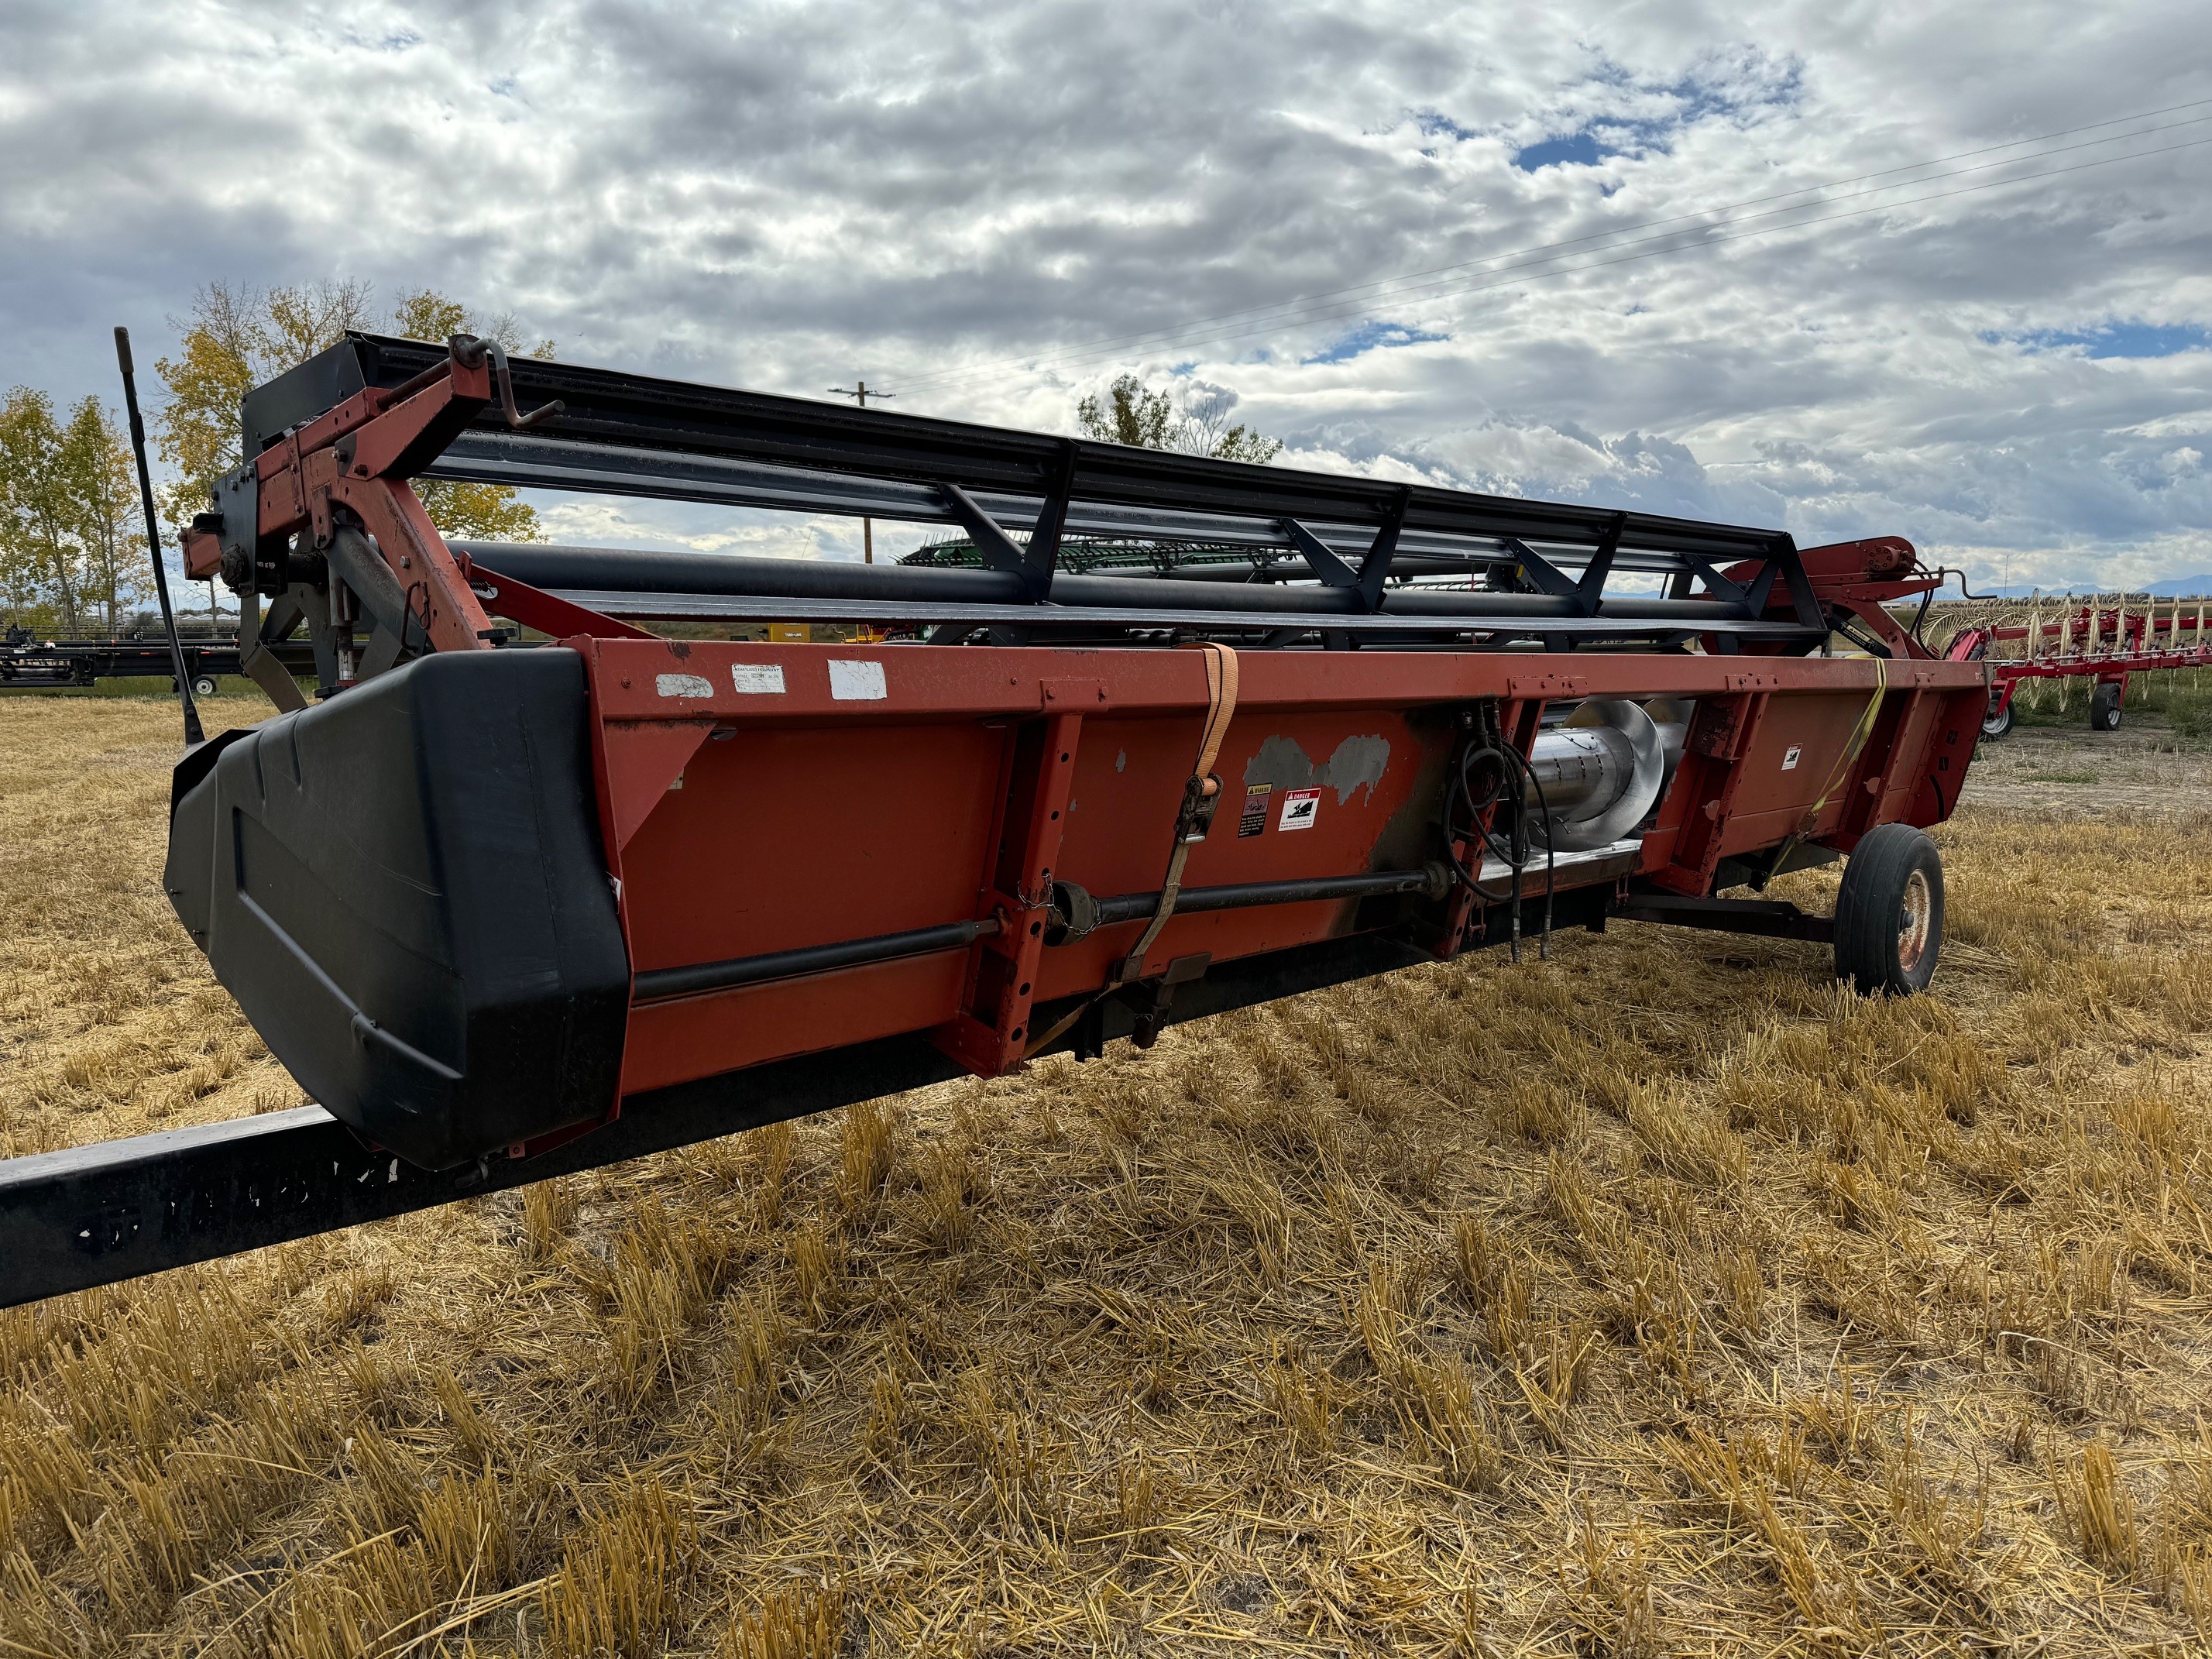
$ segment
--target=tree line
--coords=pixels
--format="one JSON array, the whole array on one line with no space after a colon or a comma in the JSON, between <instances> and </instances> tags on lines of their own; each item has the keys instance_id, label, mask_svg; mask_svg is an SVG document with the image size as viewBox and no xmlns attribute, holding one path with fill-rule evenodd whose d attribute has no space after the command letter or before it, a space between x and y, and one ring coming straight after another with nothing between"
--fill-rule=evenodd
<instances>
[{"instance_id":1,"label":"tree line","mask_svg":"<svg viewBox=\"0 0 2212 1659\"><path fill-rule=\"evenodd\" d=\"M47 392L18 386L0 397L0 628L21 627L42 635L118 630L154 592L130 448L116 411L94 394L58 410ZM263 289L216 283L199 289L186 318L171 320L180 334L177 351L155 363L162 390L151 411L151 435L171 479L157 494L165 543L173 554L179 529L209 505L213 482L241 460L238 405L246 392L334 344L349 330L384 331L435 341L462 331L495 339L512 355L552 356L551 341L527 343L512 315L478 316L463 304L428 289L404 296L390 313L380 313L368 283L331 281ZM538 538L537 514L508 487L421 480L415 486L434 522L448 535L506 541Z\"/></svg>"},{"instance_id":2,"label":"tree line","mask_svg":"<svg viewBox=\"0 0 2212 1659\"><path fill-rule=\"evenodd\" d=\"M18 386L0 400L0 605L6 626L45 622L66 632L79 633L96 622L112 629L148 580L131 459L113 414L97 397L86 397L63 411L42 392Z\"/></svg>"},{"instance_id":3,"label":"tree line","mask_svg":"<svg viewBox=\"0 0 2212 1659\"><path fill-rule=\"evenodd\" d=\"M1226 388L1204 384L1186 384L1171 392L1150 388L1139 376L1125 373L1115 377L1103 398L1095 394L1083 398L1077 405L1077 423L1083 435L1097 441L1256 464L1270 463L1281 453L1285 443L1229 419L1237 398Z\"/></svg>"}]
</instances>

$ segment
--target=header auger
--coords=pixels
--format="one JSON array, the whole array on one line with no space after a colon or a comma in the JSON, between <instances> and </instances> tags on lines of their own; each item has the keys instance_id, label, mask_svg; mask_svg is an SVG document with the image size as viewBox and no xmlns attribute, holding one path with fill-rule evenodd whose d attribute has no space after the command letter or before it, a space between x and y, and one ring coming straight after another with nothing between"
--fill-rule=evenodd
<instances>
[{"instance_id":1,"label":"header auger","mask_svg":"<svg viewBox=\"0 0 2212 1659\"><path fill-rule=\"evenodd\" d=\"M285 713L191 750L176 769L166 882L179 917L273 1051L319 1106L0 1164L0 1249L17 1302L542 1178L957 1075L994 1076L1224 1010L1622 917L1834 942L1838 969L1872 990L1924 987L1941 945L1942 877L1923 829L1949 815L1972 754L1989 690L1983 665L1935 659L1884 608L1939 583L1894 538L1800 551L1784 533L1186 457L523 360L464 337L445 346L357 335L244 400L246 454L186 538L191 574L219 572L244 601L246 665ZM955 526L979 550L980 568L872 565L446 541L411 486L441 477ZM1244 550L1147 575L1058 571L1057 549L1074 535ZM864 642L793 645L657 637L666 619L864 624ZM1725 891L1850 854L1836 917ZM308 707L277 658L304 635L319 684Z\"/></svg>"}]
</instances>

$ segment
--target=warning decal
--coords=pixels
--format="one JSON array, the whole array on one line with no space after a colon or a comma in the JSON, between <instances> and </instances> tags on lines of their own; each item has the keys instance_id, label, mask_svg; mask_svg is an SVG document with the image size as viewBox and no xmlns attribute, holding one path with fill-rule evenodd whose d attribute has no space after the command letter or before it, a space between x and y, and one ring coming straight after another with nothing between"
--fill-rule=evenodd
<instances>
[{"instance_id":1,"label":"warning decal","mask_svg":"<svg viewBox=\"0 0 2212 1659\"><path fill-rule=\"evenodd\" d=\"M1318 789L1285 791L1277 827L1279 831L1287 832L1311 829L1316 822L1321 793Z\"/></svg>"},{"instance_id":2,"label":"warning decal","mask_svg":"<svg viewBox=\"0 0 2212 1659\"><path fill-rule=\"evenodd\" d=\"M1785 771L1795 769L1798 764L1802 752L1802 746L1793 744L1785 750L1782 763L1782 769Z\"/></svg>"},{"instance_id":3,"label":"warning decal","mask_svg":"<svg viewBox=\"0 0 2212 1659\"><path fill-rule=\"evenodd\" d=\"M1249 785L1237 829L1238 838L1257 836L1264 831L1268 799L1272 792L1272 784Z\"/></svg>"}]
</instances>

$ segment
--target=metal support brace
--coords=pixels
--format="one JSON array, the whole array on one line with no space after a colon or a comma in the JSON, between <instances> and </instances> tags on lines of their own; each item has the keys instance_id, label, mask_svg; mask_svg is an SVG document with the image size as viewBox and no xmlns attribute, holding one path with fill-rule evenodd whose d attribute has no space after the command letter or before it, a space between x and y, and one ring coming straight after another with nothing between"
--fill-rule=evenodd
<instances>
[{"instance_id":1,"label":"metal support brace","mask_svg":"<svg viewBox=\"0 0 2212 1659\"><path fill-rule=\"evenodd\" d=\"M1685 559L1717 601L1742 611L1747 599L1747 590L1723 574L1709 561L1693 555L1684 555Z\"/></svg>"},{"instance_id":2,"label":"metal support brace","mask_svg":"<svg viewBox=\"0 0 2212 1659\"><path fill-rule=\"evenodd\" d=\"M1411 487L1402 485L1395 495L1386 517L1361 565L1358 583L1369 611L1379 610L1383 586L1392 564L1411 498Z\"/></svg>"},{"instance_id":3,"label":"metal support brace","mask_svg":"<svg viewBox=\"0 0 2212 1659\"><path fill-rule=\"evenodd\" d=\"M1059 498L1057 514L1048 501L1046 512L1051 517L1051 532L1042 564L1012 539L959 484L945 483L939 486L949 508L970 536L988 568L1020 577L1027 599L1042 604L1048 597L1059 538L1058 531L1066 514L1066 497Z\"/></svg>"},{"instance_id":4,"label":"metal support brace","mask_svg":"<svg viewBox=\"0 0 2212 1659\"><path fill-rule=\"evenodd\" d=\"M1410 488L1401 487L1357 572L1298 520L1287 518L1279 520L1284 533L1316 578L1326 586L1357 590L1364 611L1370 614L1380 611L1383 586L1390 569L1411 496Z\"/></svg>"},{"instance_id":5,"label":"metal support brace","mask_svg":"<svg viewBox=\"0 0 2212 1659\"><path fill-rule=\"evenodd\" d=\"M1297 520L1285 518L1279 522L1285 535L1316 578L1327 587L1358 589L1360 585L1360 574L1353 571L1340 557Z\"/></svg>"},{"instance_id":6,"label":"metal support brace","mask_svg":"<svg viewBox=\"0 0 2212 1659\"><path fill-rule=\"evenodd\" d=\"M1627 514L1617 514L1612 526L1596 546L1577 586L1577 595L1585 616L1595 616L1603 599L1603 591L1627 524Z\"/></svg>"},{"instance_id":7,"label":"metal support brace","mask_svg":"<svg viewBox=\"0 0 2212 1659\"><path fill-rule=\"evenodd\" d=\"M1793 538L1785 533L1777 538L1770 550L1769 558L1781 571L1800 623L1810 626L1820 625L1824 619L1823 611Z\"/></svg>"},{"instance_id":8,"label":"metal support brace","mask_svg":"<svg viewBox=\"0 0 2212 1659\"><path fill-rule=\"evenodd\" d=\"M1040 571L1047 592L1056 570L1057 552L1073 495L1074 479L1079 453L1074 441L1067 441L1062 446L1051 484L1031 533L1026 550L1025 562L1032 570Z\"/></svg>"},{"instance_id":9,"label":"metal support brace","mask_svg":"<svg viewBox=\"0 0 2212 1659\"><path fill-rule=\"evenodd\" d=\"M1506 538L1504 544L1514 556L1524 577L1534 583L1540 591L1553 597L1580 599L1580 589L1577 581L1541 555L1517 538Z\"/></svg>"}]
</instances>

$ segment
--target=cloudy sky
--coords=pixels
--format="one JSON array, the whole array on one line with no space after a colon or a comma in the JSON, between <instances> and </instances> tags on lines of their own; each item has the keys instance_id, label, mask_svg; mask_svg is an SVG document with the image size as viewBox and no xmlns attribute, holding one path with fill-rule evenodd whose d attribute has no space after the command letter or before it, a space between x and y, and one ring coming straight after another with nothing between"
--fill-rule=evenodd
<instances>
[{"instance_id":1,"label":"cloudy sky","mask_svg":"<svg viewBox=\"0 0 2212 1659\"><path fill-rule=\"evenodd\" d=\"M1234 392L1238 416L1288 441L1287 462L1789 527L1803 543L1897 532L1985 581L2133 583L2212 571L2212 35L2200 0L1583 7L1246 4L460 5L10 3L0 14L0 379L70 396L112 388L111 325L132 324L143 361L167 348L198 285L362 277L387 300L426 283L557 340L562 356L813 396L862 375L909 410L1064 430L1079 395L1126 368ZM574 507L556 528L761 546L764 532Z\"/></svg>"}]
</instances>

